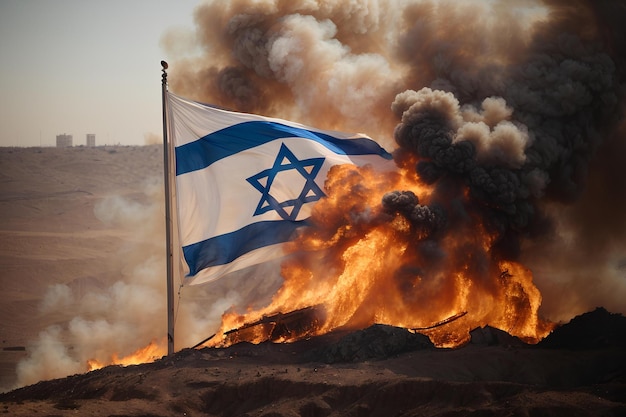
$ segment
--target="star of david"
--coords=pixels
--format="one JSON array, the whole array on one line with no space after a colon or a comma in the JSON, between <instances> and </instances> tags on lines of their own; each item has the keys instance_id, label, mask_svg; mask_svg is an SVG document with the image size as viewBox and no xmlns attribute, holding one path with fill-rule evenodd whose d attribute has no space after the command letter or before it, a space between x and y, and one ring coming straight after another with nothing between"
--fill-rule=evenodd
<instances>
[{"instance_id":1,"label":"star of david","mask_svg":"<svg viewBox=\"0 0 626 417\"><path fill-rule=\"evenodd\" d=\"M283 142L272 167L246 179L250 184L262 194L261 198L254 213L255 216L274 210L285 220L295 220L304 204L316 201L325 195L315 182L315 178L320 170L325 159L324 157L299 160ZM273 184L282 189L293 187L293 184L285 184L279 180L275 182L277 174L294 171L300 174L304 180L304 185L297 198L279 201L272 195L271 190Z\"/></svg>"}]
</instances>

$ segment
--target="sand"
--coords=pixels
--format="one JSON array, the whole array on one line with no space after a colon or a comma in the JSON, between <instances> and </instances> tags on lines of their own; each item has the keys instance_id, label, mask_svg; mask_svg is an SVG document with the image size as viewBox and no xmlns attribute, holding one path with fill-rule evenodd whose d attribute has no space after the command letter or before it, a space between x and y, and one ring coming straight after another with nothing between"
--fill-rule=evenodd
<instances>
[{"instance_id":1,"label":"sand","mask_svg":"<svg viewBox=\"0 0 626 417\"><path fill-rule=\"evenodd\" d=\"M598 310L579 318L537 346L530 346L491 328L475 333L471 344L454 350L433 348L425 337L400 329L378 326L357 332L332 334L292 344L239 344L226 349L185 350L152 363L126 367L111 366L95 371L42 382L0 395L0 413L13 416L58 416L81 415L122 416L444 416L478 415L609 416L626 415L626 344L619 334L626 334L623 317ZM0 279L3 296L0 306L0 388L11 387L16 383L16 364L30 356L39 333L53 325L64 326L77 312L44 307L52 284L65 284L77 298L104 289L126 274L128 266L117 261L121 249L130 242L145 244L150 235L138 235L122 224L105 222L95 214L98 203L112 195L147 204L146 188L161 177L162 154L159 146L142 147L8 148L0 149Z\"/></svg>"}]
</instances>

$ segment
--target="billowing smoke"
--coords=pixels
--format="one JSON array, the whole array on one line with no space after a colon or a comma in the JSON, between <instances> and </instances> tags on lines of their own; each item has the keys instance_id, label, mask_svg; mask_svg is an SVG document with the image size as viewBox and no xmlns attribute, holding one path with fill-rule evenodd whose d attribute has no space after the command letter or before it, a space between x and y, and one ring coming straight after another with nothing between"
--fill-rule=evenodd
<instances>
[{"instance_id":1,"label":"billowing smoke","mask_svg":"<svg viewBox=\"0 0 626 417\"><path fill-rule=\"evenodd\" d=\"M618 124L623 110L626 4L622 1L557 0L476 2L399 0L323 1L238 0L229 2L207 1L197 8L195 40L201 53L174 64L170 77L171 89L179 94L239 110L289 118L321 127L368 133L394 152L399 165L414 169L419 180L433 189L426 205L407 190L390 190L381 203L386 211L404 216L415 230L421 245L435 248L447 231L477 220L495 238L489 252L498 259L521 260L535 271L536 284L544 292L543 315L558 321L600 305L625 313L626 279L624 265L626 257L626 184L623 179L624 123ZM168 45L175 52L177 34L170 34Z\"/></svg>"},{"instance_id":2,"label":"billowing smoke","mask_svg":"<svg viewBox=\"0 0 626 417\"><path fill-rule=\"evenodd\" d=\"M115 195L99 201L94 208L94 214L105 225L113 229L118 228L128 231L130 236L118 250L117 257L121 275L81 286L60 284L50 286L40 306L41 314L69 317L66 323L45 328L29 347L29 356L17 365L17 385L21 386L39 381L87 371L89 360L95 360L103 364L110 363L114 354L120 358L129 355L153 341L158 343L163 336L163 325L165 318L163 267L163 247L158 239L162 237L162 183L153 179L144 185L145 194L138 199Z\"/></svg>"},{"instance_id":3,"label":"billowing smoke","mask_svg":"<svg viewBox=\"0 0 626 417\"><path fill-rule=\"evenodd\" d=\"M477 57L449 58L456 64L439 69L437 79L432 82L446 92L427 88L399 93L391 108L402 118L394 133L401 150L420 156L416 169L419 177L427 183L435 185L435 203L439 187L445 190L443 199L449 199L450 182L461 182L469 187L469 199L464 209L477 213L488 230L497 236L492 249L496 256L506 259L518 259L524 244L534 248L523 256L527 264L553 262L569 252L570 260L559 264L560 274L571 274L565 281L576 285L567 292L574 302L546 297L546 305L555 319L598 304L609 304L621 311L624 307L603 288L592 292L609 297L589 296L589 282L596 281L595 287L603 287L606 278L618 279L612 287L623 296L623 272L607 274L605 268L607 256L583 243L591 229L581 233L591 223L582 217L575 223L550 214L579 199L589 177L589 164L604 139L610 134L618 115L623 76L599 32L605 29L611 37L611 28L598 27L596 10L586 2L550 2L546 20L534 25L532 34L524 48L512 50L503 62L486 66ZM612 241L613 256L624 256L623 232L612 240L608 228L593 224L592 230L603 230L603 237ZM594 204L605 205L623 200L625 188L615 180L617 187ZM585 278L567 264L576 265L581 260L594 267L584 269ZM623 223L621 215L602 222ZM546 243L555 257L545 258ZM557 238L560 234L569 234L567 243ZM615 4L615 11L624 13L624 6ZM448 210L447 215L458 218L460 213ZM493 81L484 81L487 71ZM598 174L605 169L596 163ZM549 279L544 286L549 287L553 284Z\"/></svg>"},{"instance_id":4,"label":"billowing smoke","mask_svg":"<svg viewBox=\"0 0 626 417\"><path fill-rule=\"evenodd\" d=\"M204 2L196 11L196 39L203 52L201 57L189 57L181 64L172 66L169 79L172 91L199 99L219 103L223 106L244 111L277 115L328 128L339 127L353 131L366 131L373 135L387 138L391 145L391 132L395 122L388 110L389 105L398 90L403 89L400 69L389 54L393 53L394 36L387 36L401 16L401 8L377 1L342 2L338 1L237 1L223 2ZM173 40L180 37L180 33L171 33L163 42L176 56L177 44Z\"/></svg>"},{"instance_id":5,"label":"billowing smoke","mask_svg":"<svg viewBox=\"0 0 626 417\"><path fill-rule=\"evenodd\" d=\"M39 306L41 314L59 317L59 323L45 328L28 345L28 357L17 364L17 387L45 380L89 371L89 360L102 366L129 356L153 343L154 348L139 360L145 361L166 355L166 297L163 188L162 179L157 177L146 181L140 187L144 192L122 195L111 195L97 202L93 212L111 234L122 231L124 235L123 242L111 259L115 259L121 275L103 277L78 284L55 283L49 287ZM259 303L265 303L280 283L276 280L259 280L251 285L243 285L243 280L251 281L245 273L207 288L180 288L176 313L176 349L190 347L207 337L207 331L218 326L223 312L229 310L237 311L234 306L255 306Z\"/></svg>"}]
</instances>

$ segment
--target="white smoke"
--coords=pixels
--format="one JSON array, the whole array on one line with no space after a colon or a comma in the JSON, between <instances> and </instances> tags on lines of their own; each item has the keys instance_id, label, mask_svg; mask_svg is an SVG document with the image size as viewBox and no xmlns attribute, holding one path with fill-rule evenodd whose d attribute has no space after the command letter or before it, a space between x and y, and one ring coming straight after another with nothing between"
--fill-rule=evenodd
<instances>
[{"instance_id":1,"label":"white smoke","mask_svg":"<svg viewBox=\"0 0 626 417\"><path fill-rule=\"evenodd\" d=\"M99 201L94 208L94 215L111 229L122 230L128 236L111 259L115 260L121 272L119 277L109 277L111 285L74 288L66 284L54 284L50 286L41 303L40 310L43 314L65 316L71 313L74 317L65 323L45 328L28 347L29 356L17 365L17 385L22 386L42 380L61 377L88 370L88 360L94 359L102 363L109 363L114 355L121 357L128 355L150 343L162 339L164 334L165 310L164 296L163 227L160 223L163 194L158 180L151 180L144 185L144 194L136 199L125 196L114 195Z\"/></svg>"},{"instance_id":2,"label":"white smoke","mask_svg":"<svg viewBox=\"0 0 626 417\"><path fill-rule=\"evenodd\" d=\"M165 355L167 326L165 262L164 210L162 181L154 178L144 183L142 195L112 195L98 202L94 208L94 214L104 225L123 234L124 238L116 253L112 257L121 272L118 277L111 277L108 285L77 286L57 283L50 285L40 304L40 313L72 318L44 329L27 347L28 357L18 363L16 388L43 380L89 371L88 361L94 359L103 364L109 364L115 354L119 358L129 355L155 341ZM206 285L180 288L176 318L176 350L191 347L218 330L223 312L237 308L241 313L246 308L265 304L280 284L279 263L270 263L261 268L245 270L221 282Z\"/></svg>"},{"instance_id":3,"label":"white smoke","mask_svg":"<svg viewBox=\"0 0 626 417\"><path fill-rule=\"evenodd\" d=\"M59 326L50 326L39 333L37 340L29 347L30 356L17 364L17 387L34 383L41 380L56 378L85 371L86 364L82 363L74 356L70 346L64 342L64 335L65 331Z\"/></svg>"},{"instance_id":4,"label":"white smoke","mask_svg":"<svg viewBox=\"0 0 626 417\"><path fill-rule=\"evenodd\" d=\"M70 308L75 302L73 293L70 287L65 284L53 284L48 289L40 305L40 312L44 314L51 312Z\"/></svg>"}]
</instances>

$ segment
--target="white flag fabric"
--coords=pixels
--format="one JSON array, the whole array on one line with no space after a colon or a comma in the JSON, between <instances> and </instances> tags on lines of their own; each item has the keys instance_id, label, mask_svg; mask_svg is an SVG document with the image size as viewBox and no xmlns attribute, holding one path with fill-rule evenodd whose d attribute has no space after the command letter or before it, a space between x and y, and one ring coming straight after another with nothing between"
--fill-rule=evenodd
<instances>
[{"instance_id":1,"label":"white flag fabric","mask_svg":"<svg viewBox=\"0 0 626 417\"><path fill-rule=\"evenodd\" d=\"M289 240L295 230L305 224L315 202L324 197L323 186L328 170L334 165L346 163L360 165L371 164L385 170L391 170L395 168L390 154L368 137L316 129L288 121L256 115L227 111L185 99L168 92L167 97L169 132L175 152L176 192L179 234L184 259L189 271L185 284L198 284L212 281L232 272L282 256L282 244Z\"/></svg>"}]
</instances>

